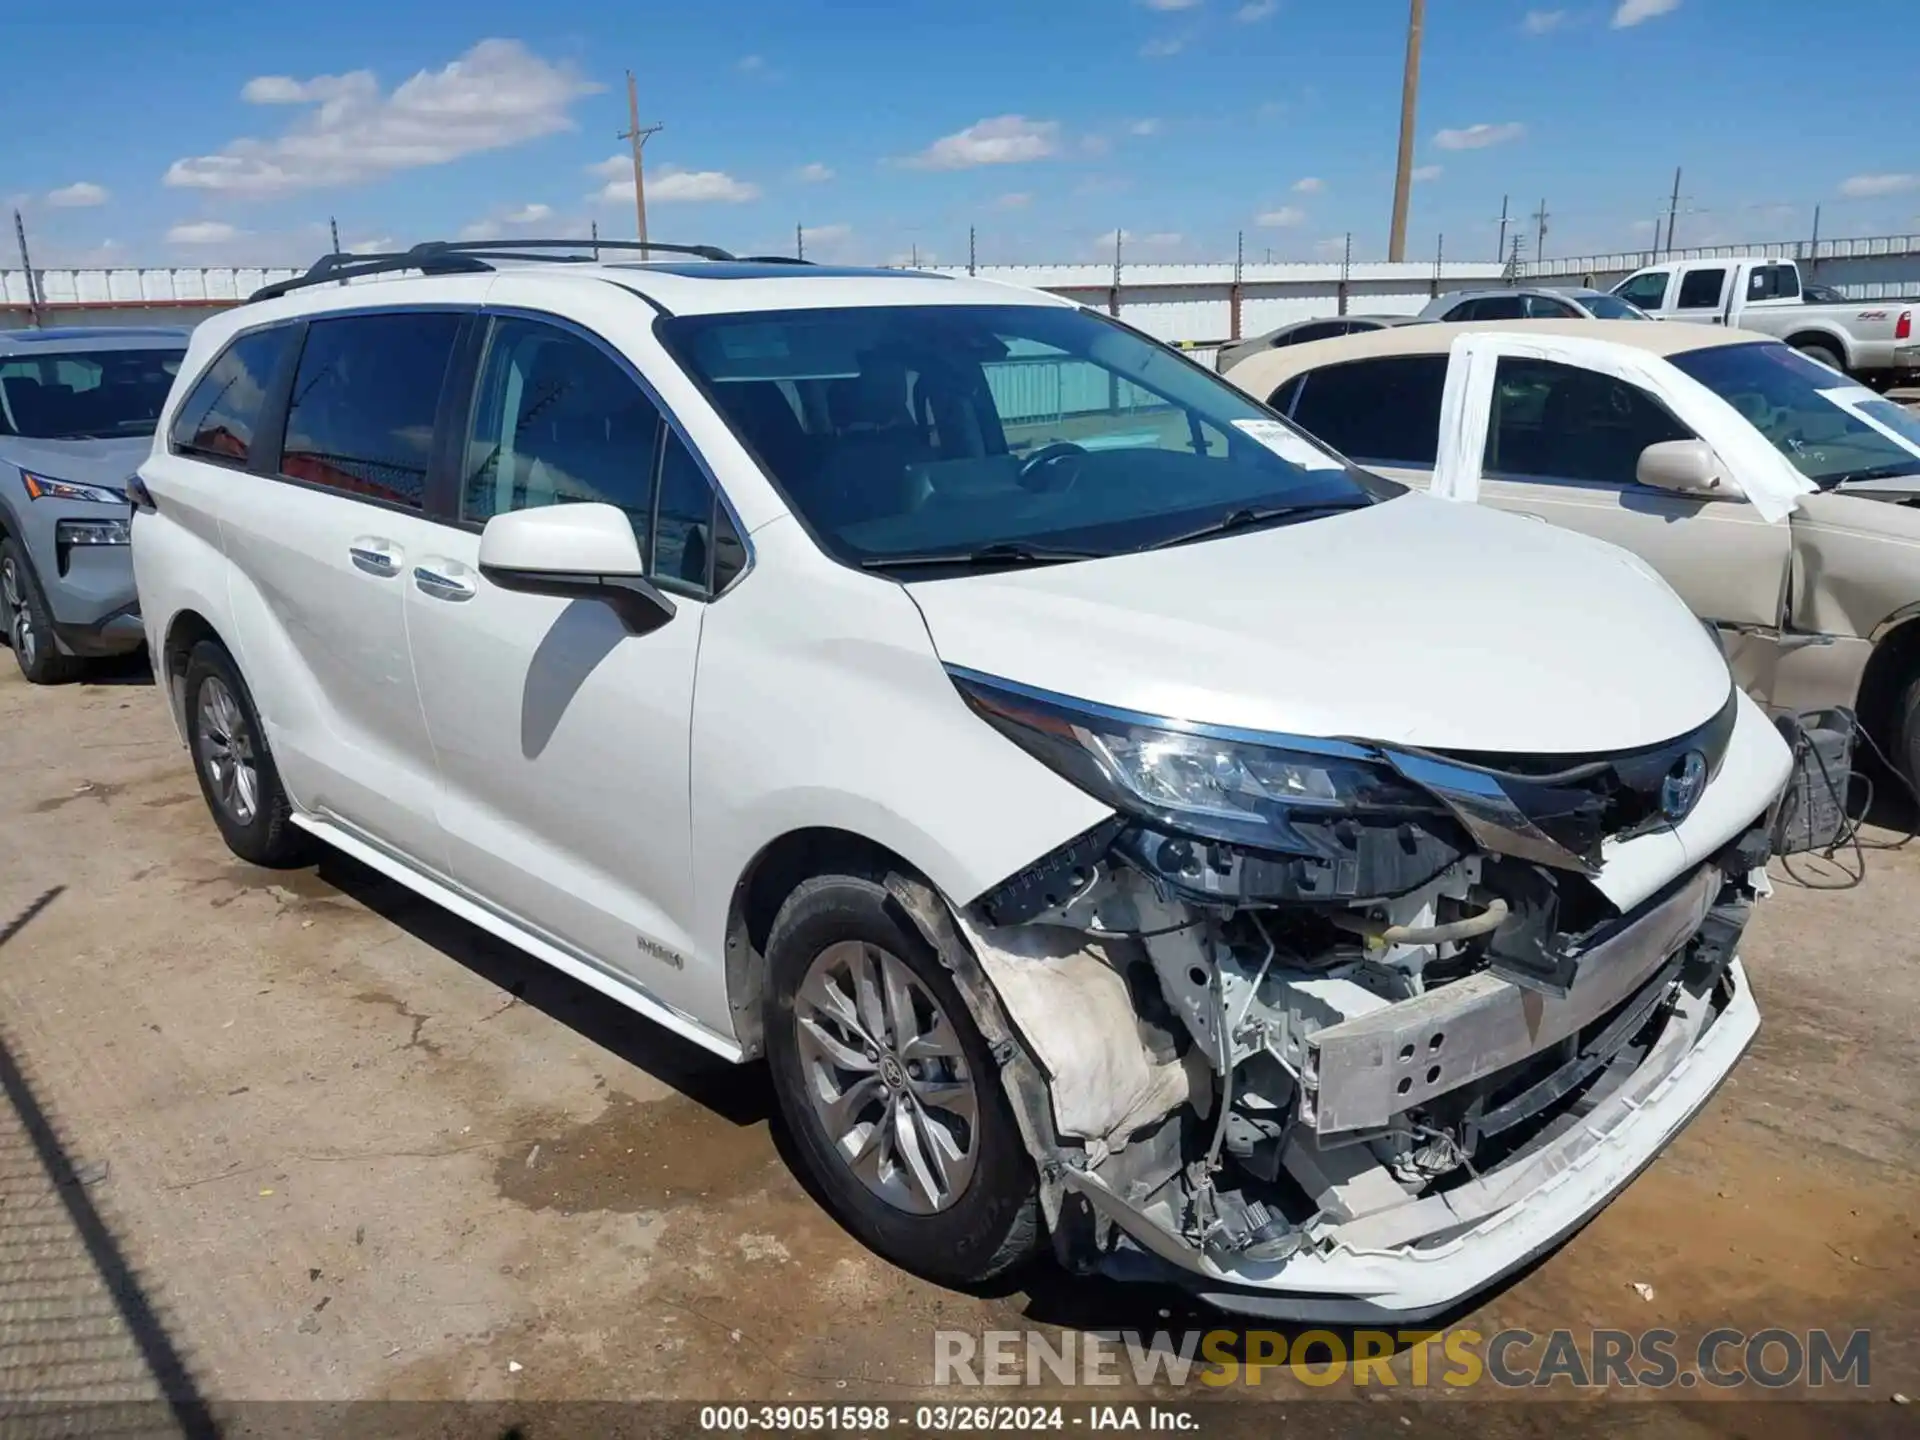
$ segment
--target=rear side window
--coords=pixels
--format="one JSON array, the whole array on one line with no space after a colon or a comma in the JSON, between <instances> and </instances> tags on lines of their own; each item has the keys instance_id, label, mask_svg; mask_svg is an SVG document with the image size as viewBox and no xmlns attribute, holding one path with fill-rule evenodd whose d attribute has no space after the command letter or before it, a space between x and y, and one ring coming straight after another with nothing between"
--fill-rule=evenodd
<instances>
[{"instance_id":1,"label":"rear side window","mask_svg":"<svg viewBox=\"0 0 1920 1440\"><path fill-rule=\"evenodd\" d=\"M1295 423L1355 460L1430 468L1435 462L1441 402L1446 376L1446 355L1419 355L1362 360L1315 370L1303 377L1290 414Z\"/></svg>"},{"instance_id":2,"label":"rear side window","mask_svg":"<svg viewBox=\"0 0 1920 1440\"><path fill-rule=\"evenodd\" d=\"M1296 327L1274 342L1276 347L1311 342L1343 335L1349 332L1350 327L1343 321L1330 321Z\"/></svg>"},{"instance_id":3,"label":"rear side window","mask_svg":"<svg viewBox=\"0 0 1920 1440\"><path fill-rule=\"evenodd\" d=\"M1661 308L1671 273L1663 270L1633 276L1615 289L1614 294L1644 310L1656 310Z\"/></svg>"},{"instance_id":4,"label":"rear side window","mask_svg":"<svg viewBox=\"0 0 1920 1440\"><path fill-rule=\"evenodd\" d=\"M458 314L396 312L318 320L310 323L291 395L280 469L288 477L349 494L414 508L422 507L439 398L460 323Z\"/></svg>"},{"instance_id":5,"label":"rear side window","mask_svg":"<svg viewBox=\"0 0 1920 1440\"><path fill-rule=\"evenodd\" d=\"M245 467L251 460L271 386L294 332L283 326L239 336L205 372L177 413L169 436L174 451Z\"/></svg>"},{"instance_id":6,"label":"rear side window","mask_svg":"<svg viewBox=\"0 0 1920 1440\"><path fill-rule=\"evenodd\" d=\"M1792 265L1776 264L1755 267L1749 274L1747 301L1798 298L1801 292L1797 270Z\"/></svg>"},{"instance_id":7,"label":"rear side window","mask_svg":"<svg viewBox=\"0 0 1920 1440\"><path fill-rule=\"evenodd\" d=\"M1690 271L1682 279L1675 309L1711 309L1718 308L1726 274L1726 269L1717 267Z\"/></svg>"}]
</instances>

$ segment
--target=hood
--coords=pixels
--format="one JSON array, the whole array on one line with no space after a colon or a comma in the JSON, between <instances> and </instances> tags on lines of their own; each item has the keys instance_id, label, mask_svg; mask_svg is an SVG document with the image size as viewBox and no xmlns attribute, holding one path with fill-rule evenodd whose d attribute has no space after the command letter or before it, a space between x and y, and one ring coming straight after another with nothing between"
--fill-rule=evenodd
<instances>
[{"instance_id":1,"label":"hood","mask_svg":"<svg viewBox=\"0 0 1920 1440\"><path fill-rule=\"evenodd\" d=\"M1158 551L1034 569L909 584L943 662L1081 699L1153 715L1248 729L1488 752L1591 753L1655 744L1702 724L1725 704L1730 682L1726 665L1704 628L1667 585L1622 550L1568 531L1474 506L1408 494L1360 511Z\"/></svg>"},{"instance_id":2,"label":"hood","mask_svg":"<svg viewBox=\"0 0 1920 1440\"><path fill-rule=\"evenodd\" d=\"M0 461L52 478L87 484L109 485L121 490L154 446L151 435L97 439L55 440L8 438L0 441Z\"/></svg>"}]
</instances>

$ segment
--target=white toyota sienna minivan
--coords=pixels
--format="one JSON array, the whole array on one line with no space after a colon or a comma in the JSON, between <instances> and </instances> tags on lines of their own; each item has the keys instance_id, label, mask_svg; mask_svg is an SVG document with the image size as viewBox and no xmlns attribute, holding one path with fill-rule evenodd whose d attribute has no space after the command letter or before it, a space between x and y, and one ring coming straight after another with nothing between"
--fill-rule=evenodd
<instances>
[{"instance_id":1,"label":"white toyota sienna minivan","mask_svg":"<svg viewBox=\"0 0 1920 1440\"><path fill-rule=\"evenodd\" d=\"M1572 532L1412 492L1355 468L1216 377L1114 320L1056 297L959 277L733 260L713 250L646 264L602 263L550 241L559 264L455 244L322 263L198 328L137 487L132 549L152 655L217 825L238 856L288 866L324 841L722 1057L765 1056L800 1160L845 1225L892 1262L957 1285L983 1280L1045 1242L1073 1270L1176 1281L1221 1306L1260 1316L1408 1319L1443 1309L1551 1247L1621 1189L1710 1097L1759 1023L1735 948L1764 875L1768 816L1791 765L1783 740L1732 682L1713 638L1643 562Z\"/></svg>"}]
</instances>

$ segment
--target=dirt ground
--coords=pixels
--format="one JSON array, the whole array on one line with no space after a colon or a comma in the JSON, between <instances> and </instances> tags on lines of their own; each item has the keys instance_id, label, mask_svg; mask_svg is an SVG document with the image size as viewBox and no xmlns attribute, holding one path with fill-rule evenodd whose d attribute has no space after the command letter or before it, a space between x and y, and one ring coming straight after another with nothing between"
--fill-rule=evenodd
<instances>
[{"instance_id":1,"label":"dirt ground","mask_svg":"<svg viewBox=\"0 0 1920 1440\"><path fill-rule=\"evenodd\" d=\"M1043 1264L986 1295L955 1294L890 1268L844 1234L791 1175L761 1069L731 1069L341 858L291 874L249 869L224 850L144 670L34 691L0 663L0 1249L0 1399L136 1399L183 1387L212 1402L345 1398L921 1400L932 1392L933 1330L1213 1329L1227 1323L1157 1291L1073 1281ZM1891 1397L1920 1394L1920 1143L1912 1091L1920 1066L1920 846L1869 854L1865 885L1838 893L1781 883L1744 945L1766 1022L1752 1052L1702 1116L1627 1192L1566 1246L1448 1323L1480 1330L1603 1327L1872 1330L1871 1383L1844 1412L1846 1428L1877 1430L1910 1416ZM1384 1407L1311 1405L1334 1393L1270 1371L1242 1396L1281 1401L1308 1431L1505 1430L1526 1407L1440 1404L1389 1420ZM1663 1434L1793 1433L1795 1408L1688 1404L1646 1413Z\"/></svg>"}]
</instances>

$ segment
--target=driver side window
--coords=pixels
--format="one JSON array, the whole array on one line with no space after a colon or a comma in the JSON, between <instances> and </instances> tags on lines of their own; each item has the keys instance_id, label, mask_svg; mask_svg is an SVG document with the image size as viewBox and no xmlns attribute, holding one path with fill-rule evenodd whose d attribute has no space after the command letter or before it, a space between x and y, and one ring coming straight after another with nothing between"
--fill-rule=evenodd
<instances>
[{"instance_id":1,"label":"driver side window","mask_svg":"<svg viewBox=\"0 0 1920 1440\"><path fill-rule=\"evenodd\" d=\"M1653 311L1661 308L1669 282L1669 271L1655 271L1631 277L1614 291L1620 298L1644 310Z\"/></svg>"},{"instance_id":2,"label":"driver side window","mask_svg":"<svg viewBox=\"0 0 1920 1440\"><path fill-rule=\"evenodd\" d=\"M1649 444L1695 438L1653 395L1620 379L1575 366L1517 357L1503 357L1498 361L1483 467L1487 477L1559 481L1578 484L1635 485L1639 455Z\"/></svg>"}]
</instances>

